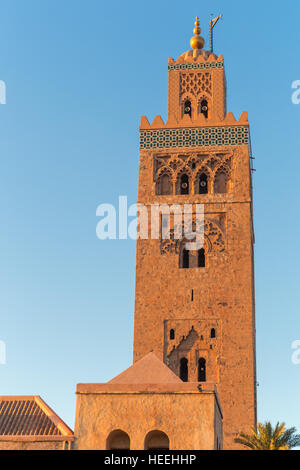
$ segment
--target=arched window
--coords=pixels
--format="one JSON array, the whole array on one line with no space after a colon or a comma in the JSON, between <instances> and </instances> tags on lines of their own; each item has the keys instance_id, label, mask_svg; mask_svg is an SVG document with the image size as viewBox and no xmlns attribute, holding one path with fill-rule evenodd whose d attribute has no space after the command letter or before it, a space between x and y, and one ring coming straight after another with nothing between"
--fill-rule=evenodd
<instances>
[{"instance_id":1,"label":"arched window","mask_svg":"<svg viewBox=\"0 0 300 470\"><path fill-rule=\"evenodd\" d=\"M210 333L211 338L216 338L216 331L213 327L211 330L211 335Z\"/></svg>"},{"instance_id":2,"label":"arched window","mask_svg":"<svg viewBox=\"0 0 300 470\"><path fill-rule=\"evenodd\" d=\"M180 192L178 192L182 195L186 195L189 194L189 179L188 175L184 174L180 176Z\"/></svg>"},{"instance_id":3,"label":"arched window","mask_svg":"<svg viewBox=\"0 0 300 470\"><path fill-rule=\"evenodd\" d=\"M172 194L172 183L170 177L168 173L165 173L160 176L157 186L157 194L160 195L168 195Z\"/></svg>"},{"instance_id":4,"label":"arched window","mask_svg":"<svg viewBox=\"0 0 300 470\"><path fill-rule=\"evenodd\" d=\"M205 267L205 251L202 247L202 249L198 250L198 267L201 268Z\"/></svg>"},{"instance_id":5,"label":"arched window","mask_svg":"<svg viewBox=\"0 0 300 470\"><path fill-rule=\"evenodd\" d=\"M176 330L172 329L170 331L170 340L174 340L175 338L175 331Z\"/></svg>"},{"instance_id":6,"label":"arched window","mask_svg":"<svg viewBox=\"0 0 300 470\"><path fill-rule=\"evenodd\" d=\"M199 194L207 194L208 192L208 179L206 174L204 173L200 175L199 180Z\"/></svg>"},{"instance_id":7,"label":"arched window","mask_svg":"<svg viewBox=\"0 0 300 470\"><path fill-rule=\"evenodd\" d=\"M113 430L109 435L106 442L106 449L109 450L130 450L130 439L127 433L121 430Z\"/></svg>"},{"instance_id":8,"label":"arched window","mask_svg":"<svg viewBox=\"0 0 300 470\"><path fill-rule=\"evenodd\" d=\"M180 377L183 382L188 382L188 360L186 358L182 358L180 361Z\"/></svg>"},{"instance_id":9,"label":"arched window","mask_svg":"<svg viewBox=\"0 0 300 470\"><path fill-rule=\"evenodd\" d=\"M200 358L198 362L198 381L201 382L205 382L206 380L206 361L204 358Z\"/></svg>"},{"instance_id":10,"label":"arched window","mask_svg":"<svg viewBox=\"0 0 300 470\"><path fill-rule=\"evenodd\" d=\"M200 104L200 113L204 115L206 119L207 117L208 119L208 103L206 99L203 99Z\"/></svg>"},{"instance_id":11,"label":"arched window","mask_svg":"<svg viewBox=\"0 0 300 470\"><path fill-rule=\"evenodd\" d=\"M191 118L192 114L192 109L190 100L186 100L184 103L184 109L183 107L184 114L188 114Z\"/></svg>"},{"instance_id":12,"label":"arched window","mask_svg":"<svg viewBox=\"0 0 300 470\"><path fill-rule=\"evenodd\" d=\"M148 433L146 436L144 444L144 449L147 450L169 450L169 440L168 436L164 432L156 430Z\"/></svg>"},{"instance_id":13,"label":"arched window","mask_svg":"<svg viewBox=\"0 0 300 470\"><path fill-rule=\"evenodd\" d=\"M225 172L221 171L216 174L214 182L214 193L218 194L223 194L227 193L227 176Z\"/></svg>"}]
</instances>

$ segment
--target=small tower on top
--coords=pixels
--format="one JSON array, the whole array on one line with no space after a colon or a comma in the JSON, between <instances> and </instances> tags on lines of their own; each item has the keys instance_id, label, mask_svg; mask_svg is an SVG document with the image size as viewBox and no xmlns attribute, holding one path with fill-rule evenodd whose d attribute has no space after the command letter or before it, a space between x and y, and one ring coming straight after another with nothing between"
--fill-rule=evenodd
<instances>
[{"instance_id":1,"label":"small tower on top","mask_svg":"<svg viewBox=\"0 0 300 470\"><path fill-rule=\"evenodd\" d=\"M206 120L223 120L226 114L226 82L224 70L224 64L222 55L218 57L214 53L203 50L206 41L200 36L201 32L199 19L196 17L194 32L194 36L190 40L191 49L183 54L175 61L169 57L169 119L175 119L178 121L185 117L189 117L192 121L199 120L200 122L202 116Z\"/></svg>"}]
</instances>

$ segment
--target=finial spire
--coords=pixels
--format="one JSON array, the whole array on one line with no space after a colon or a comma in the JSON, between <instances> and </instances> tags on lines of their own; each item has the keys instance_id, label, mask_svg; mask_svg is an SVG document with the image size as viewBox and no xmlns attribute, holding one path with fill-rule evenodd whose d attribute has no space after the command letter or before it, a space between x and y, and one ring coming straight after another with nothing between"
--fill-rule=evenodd
<instances>
[{"instance_id":1,"label":"finial spire","mask_svg":"<svg viewBox=\"0 0 300 470\"><path fill-rule=\"evenodd\" d=\"M222 18L223 15L219 15L219 16L215 18L210 21L210 39L211 51L213 54L213 30L218 21ZM212 14L211 16L213 16Z\"/></svg>"},{"instance_id":2,"label":"finial spire","mask_svg":"<svg viewBox=\"0 0 300 470\"><path fill-rule=\"evenodd\" d=\"M197 15L195 23L195 27L193 31L194 35L191 39L190 42L192 49L201 49L203 48L205 43L204 39L200 36L201 31L200 24L198 16Z\"/></svg>"}]
</instances>

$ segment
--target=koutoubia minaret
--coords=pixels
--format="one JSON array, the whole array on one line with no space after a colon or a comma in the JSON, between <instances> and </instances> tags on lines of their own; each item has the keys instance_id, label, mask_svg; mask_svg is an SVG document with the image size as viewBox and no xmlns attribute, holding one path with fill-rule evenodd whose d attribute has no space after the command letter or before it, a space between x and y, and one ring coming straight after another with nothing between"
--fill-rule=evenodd
<instances>
[{"instance_id":1,"label":"koutoubia minaret","mask_svg":"<svg viewBox=\"0 0 300 470\"><path fill-rule=\"evenodd\" d=\"M223 413L224 449L235 449L234 438L239 431L246 431L256 424L255 298L254 293L254 262L253 255L254 237L250 139L247 113L243 112L238 121L226 108L226 84L223 55L217 56L211 51L205 51L199 22L197 17L190 49L176 60L168 59L168 119L166 123L158 115L151 124L142 116L140 130L139 188L138 202L146 206L149 212L153 204L171 205L199 204L204 206L204 246L194 252L186 248L186 238L176 239L175 214L170 212L170 240L162 237L163 224L168 223L168 215L163 209L160 219L160 235L158 239L138 239L137 246L134 342L134 363L152 351L184 382L216 383Z\"/></svg>"}]
</instances>

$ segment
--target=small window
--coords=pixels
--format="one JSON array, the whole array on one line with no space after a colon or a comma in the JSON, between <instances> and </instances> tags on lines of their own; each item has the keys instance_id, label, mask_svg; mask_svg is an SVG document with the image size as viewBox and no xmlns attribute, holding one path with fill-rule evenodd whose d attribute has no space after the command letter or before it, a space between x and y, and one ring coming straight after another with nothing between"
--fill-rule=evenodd
<instances>
[{"instance_id":1,"label":"small window","mask_svg":"<svg viewBox=\"0 0 300 470\"><path fill-rule=\"evenodd\" d=\"M199 194L207 194L208 192L208 180L207 175L203 173L203 174L200 175L199 182Z\"/></svg>"},{"instance_id":2,"label":"small window","mask_svg":"<svg viewBox=\"0 0 300 470\"><path fill-rule=\"evenodd\" d=\"M189 267L189 251L185 249L183 249L182 256L182 266L184 269L188 269Z\"/></svg>"},{"instance_id":3,"label":"small window","mask_svg":"<svg viewBox=\"0 0 300 470\"><path fill-rule=\"evenodd\" d=\"M188 360L186 358L182 358L180 361L180 377L183 382L188 382Z\"/></svg>"},{"instance_id":4,"label":"small window","mask_svg":"<svg viewBox=\"0 0 300 470\"><path fill-rule=\"evenodd\" d=\"M211 336L210 334L211 338L216 338L216 331L213 327L211 330Z\"/></svg>"},{"instance_id":5,"label":"small window","mask_svg":"<svg viewBox=\"0 0 300 470\"><path fill-rule=\"evenodd\" d=\"M205 266L205 251L202 247L202 249L198 250L198 267L200 268L204 268Z\"/></svg>"},{"instance_id":6,"label":"small window","mask_svg":"<svg viewBox=\"0 0 300 470\"><path fill-rule=\"evenodd\" d=\"M206 101L205 99L201 101L200 106L200 113L204 115L205 118L208 118L208 104L207 99Z\"/></svg>"},{"instance_id":7,"label":"small window","mask_svg":"<svg viewBox=\"0 0 300 470\"><path fill-rule=\"evenodd\" d=\"M190 116L191 118L192 114L192 110L191 103L189 100L186 100L184 104L184 114L186 114Z\"/></svg>"},{"instance_id":8,"label":"small window","mask_svg":"<svg viewBox=\"0 0 300 470\"><path fill-rule=\"evenodd\" d=\"M189 194L189 179L187 175L185 174L183 174L180 179L180 193L181 195L185 195Z\"/></svg>"},{"instance_id":9,"label":"small window","mask_svg":"<svg viewBox=\"0 0 300 470\"><path fill-rule=\"evenodd\" d=\"M175 331L176 330L172 329L170 331L170 340L174 340L175 338Z\"/></svg>"},{"instance_id":10,"label":"small window","mask_svg":"<svg viewBox=\"0 0 300 470\"><path fill-rule=\"evenodd\" d=\"M198 362L198 382L205 382L206 380L206 361L204 358L200 358Z\"/></svg>"}]
</instances>

